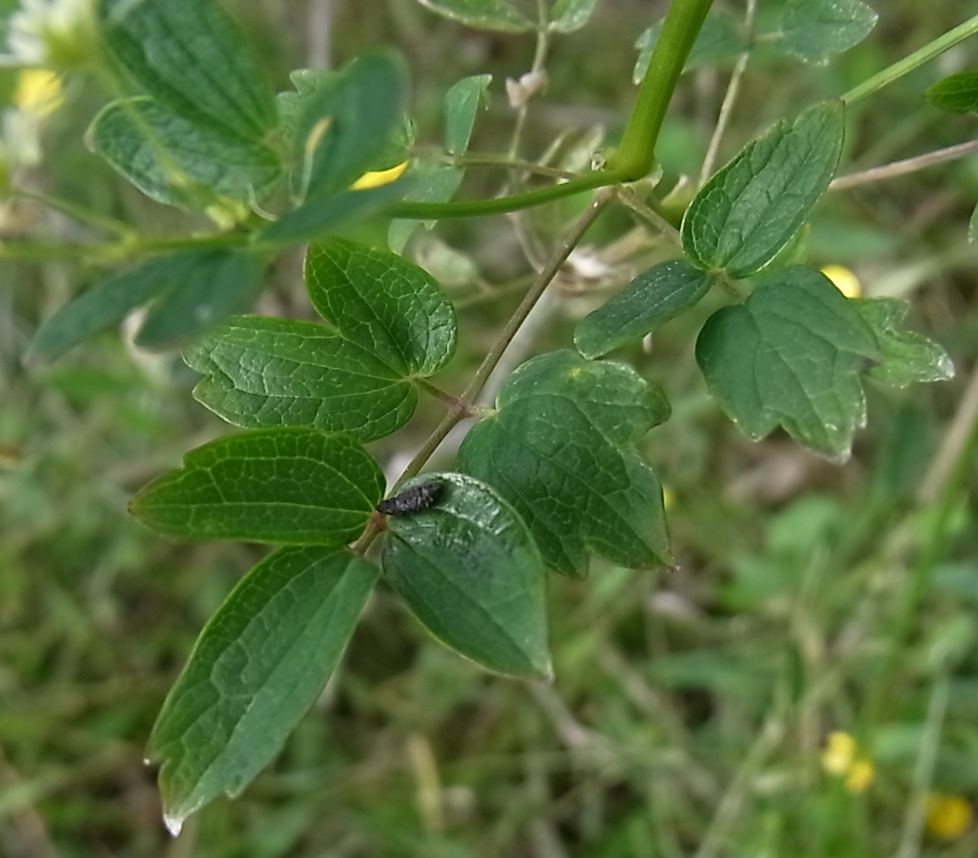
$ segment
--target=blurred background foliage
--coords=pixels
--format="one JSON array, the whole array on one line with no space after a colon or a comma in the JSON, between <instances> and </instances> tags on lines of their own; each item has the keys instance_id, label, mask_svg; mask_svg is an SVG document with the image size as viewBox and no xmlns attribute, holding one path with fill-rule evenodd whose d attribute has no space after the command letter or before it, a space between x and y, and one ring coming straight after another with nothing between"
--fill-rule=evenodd
<instances>
[{"instance_id":1,"label":"blurred background foliage","mask_svg":"<svg viewBox=\"0 0 978 858\"><path fill-rule=\"evenodd\" d=\"M173 841L162 829L153 773L141 760L152 721L203 623L262 550L234 544L177 545L155 538L126 515L125 501L145 481L227 427L189 398L193 376L175 356L140 353L113 333L47 368L23 370L20 356L40 320L105 269L75 262L3 263L0 278L0 854L9 858L488 856L966 856L978 853L969 805L978 795L978 545L973 468L959 493L946 488L976 389L976 250L965 242L968 219L978 197L978 160L971 158L890 181L831 194L820 204L806 241L811 262L849 266L868 294L912 297L916 327L944 344L959 370L954 382L899 391L870 388L870 421L846 467L825 464L778 435L754 445L741 438L708 397L692 357L695 332L722 298L713 296L625 357L672 398L674 415L642 449L667 482L676 570L638 573L597 565L586 582L551 579L551 607L557 683L549 687L488 677L430 642L381 589L373 598L341 670L274 765L237 801L209 806ZM463 75L492 72L492 105L478 120L473 149L505 152L515 119L503 86L532 65L534 38L465 30L409 1L238 2L232 10L260 43L281 89L294 66L340 65L370 43L394 43L409 59L420 142L439 140L443 92ZM588 28L555 41L546 65L550 85L532 104L520 152L535 160L559 137L565 166L617 138L633 98L634 38L666 10L665 1L601 0ZM459 390L533 272L533 262L584 200L578 198L521 215L444 223L416 237L408 252L440 275L460 307L463 346L443 384ZM720 163L770 122L815 99L836 95L974 13L973 2L875 1L881 21L868 40L827 67L808 67L761 50L752 59ZM202 226L142 198L83 147L81 135L106 96L90 79L64 80L64 103L43 120L40 161L18 181L161 235ZM975 116L950 116L925 103L920 93L945 74L978 66L971 41L857 106L849 120L845 173L974 137ZM516 359L570 343L570 325L662 252L621 210L602 218L516 346ZM660 143L664 191L698 173L731 67L723 64L684 77ZM92 241L91 226L22 201L3 208L4 242L27 233L62 243ZM297 255L278 260L261 311L309 318ZM371 450L395 472L440 415L435 405ZM471 169L462 195L493 195L504 180L498 171ZM380 223L357 228L359 237L382 245L387 229ZM16 72L2 72L0 95L14 99Z\"/></svg>"}]
</instances>

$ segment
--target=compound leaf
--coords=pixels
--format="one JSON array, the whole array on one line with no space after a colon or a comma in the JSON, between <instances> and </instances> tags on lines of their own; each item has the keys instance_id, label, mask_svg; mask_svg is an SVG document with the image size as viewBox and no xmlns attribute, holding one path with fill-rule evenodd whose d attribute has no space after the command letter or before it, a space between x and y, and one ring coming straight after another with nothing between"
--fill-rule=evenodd
<instances>
[{"instance_id":1,"label":"compound leaf","mask_svg":"<svg viewBox=\"0 0 978 858\"><path fill-rule=\"evenodd\" d=\"M861 0L788 0L783 10L781 23L782 45L784 49L806 62L819 65L827 63L831 56L848 50L863 40L875 27L878 16L871 6Z\"/></svg>"},{"instance_id":2,"label":"compound leaf","mask_svg":"<svg viewBox=\"0 0 978 858\"><path fill-rule=\"evenodd\" d=\"M844 105L839 101L828 101L817 104L803 113L792 123L782 120L747 146L709 180L696 196L685 213L681 229L683 247L691 263L707 270L724 270L736 279L755 273L770 263L800 229L832 178L840 157L844 134Z\"/></svg>"},{"instance_id":3,"label":"compound leaf","mask_svg":"<svg viewBox=\"0 0 978 858\"><path fill-rule=\"evenodd\" d=\"M222 793L234 798L279 753L288 735L317 698L335 670L379 573L378 567L346 551L318 548L281 548L262 561L241 580L205 627L183 672L168 695L150 738L148 756L160 762L159 782L167 827L176 835L187 817Z\"/></svg>"},{"instance_id":4,"label":"compound leaf","mask_svg":"<svg viewBox=\"0 0 978 858\"><path fill-rule=\"evenodd\" d=\"M104 42L110 54L145 92L189 119L201 117L246 140L261 141L278 123L271 80L255 48L215 0L98 0Z\"/></svg>"},{"instance_id":5,"label":"compound leaf","mask_svg":"<svg viewBox=\"0 0 978 858\"><path fill-rule=\"evenodd\" d=\"M587 574L589 551L627 567L652 566L670 562L660 483L655 473L633 447L646 432L669 417L669 405L662 392L623 364L603 361L593 362L570 350L543 354L525 363L512 374L499 393L496 415L473 426L459 450L460 469L494 486L525 520L549 568L564 574L581 577Z\"/></svg>"},{"instance_id":6,"label":"compound leaf","mask_svg":"<svg viewBox=\"0 0 978 858\"><path fill-rule=\"evenodd\" d=\"M712 315L701 330L696 346L696 358L711 391L729 417L752 439L758 440L780 425L801 444L836 461L848 459L855 431L866 424L866 402L859 373L881 357L873 331L850 300L844 297L823 274L813 269L795 266L758 278L757 287L744 304L723 308Z\"/></svg>"},{"instance_id":7,"label":"compound leaf","mask_svg":"<svg viewBox=\"0 0 978 858\"><path fill-rule=\"evenodd\" d=\"M355 440L343 434L327 434L314 429L285 427L252 431L226 437L190 451L185 457L183 468L164 474L142 489L130 503L130 511L156 532L179 538L224 539L290 545L343 546L360 535L382 494L385 480L379 466Z\"/></svg>"},{"instance_id":8,"label":"compound leaf","mask_svg":"<svg viewBox=\"0 0 978 858\"><path fill-rule=\"evenodd\" d=\"M880 298L876 299L858 299L853 301L855 308L874 332L882 355L880 362L869 369L867 374L872 378L894 387L905 387L912 383L924 383L948 380L954 377L954 366L946 352L938 343L918 333L899 329L910 308L909 302L900 299Z\"/></svg>"},{"instance_id":9,"label":"compound leaf","mask_svg":"<svg viewBox=\"0 0 978 858\"><path fill-rule=\"evenodd\" d=\"M584 356L590 358L599 357L623 345L640 339L696 303L706 294L713 282L713 277L683 260L671 260L651 267L637 276L623 291L586 317L575 327L574 344Z\"/></svg>"},{"instance_id":10,"label":"compound leaf","mask_svg":"<svg viewBox=\"0 0 978 858\"><path fill-rule=\"evenodd\" d=\"M382 561L385 577L425 627L441 642L490 670L507 675L552 679L552 668L547 639L546 570L530 532L513 508L492 487L463 474L425 474L406 483L405 488L437 482L441 488L436 503L413 513L389 517Z\"/></svg>"}]
</instances>

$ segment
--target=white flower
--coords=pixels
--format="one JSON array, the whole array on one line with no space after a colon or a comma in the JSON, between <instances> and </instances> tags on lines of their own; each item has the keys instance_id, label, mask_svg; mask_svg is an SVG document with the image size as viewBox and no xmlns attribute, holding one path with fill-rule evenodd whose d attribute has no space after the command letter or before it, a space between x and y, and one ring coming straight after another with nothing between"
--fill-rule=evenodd
<instances>
[{"instance_id":1,"label":"white flower","mask_svg":"<svg viewBox=\"0 0 978 858\"><path fill-rule=\"evenodd\" d=\"M76 67L84 64L92 56L95 42L94 0L21 0L20 9L12 14L8 20L7 40L9 53L1 58L4 65L33 66L60 68Z\"/></svg>"}]
</instances>

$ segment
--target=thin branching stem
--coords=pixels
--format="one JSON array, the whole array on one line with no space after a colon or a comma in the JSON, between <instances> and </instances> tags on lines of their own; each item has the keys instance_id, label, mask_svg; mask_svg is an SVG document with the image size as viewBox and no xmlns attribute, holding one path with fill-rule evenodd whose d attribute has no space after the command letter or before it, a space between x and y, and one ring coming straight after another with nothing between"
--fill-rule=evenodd
<instances>
[{"instance_id":1,"label":"thin branching stem","mask_svg":"<svg viewBox=\"0 0 978 858\"><path fill-rule=\"evenodd\" d=\"M830 184L828 189L832 191L847 190L864 185L889 180L910 174L929 167L963 158L978 152L978 140L972 140L927 153L836 178Z\"/></svg>"}]
</instances>

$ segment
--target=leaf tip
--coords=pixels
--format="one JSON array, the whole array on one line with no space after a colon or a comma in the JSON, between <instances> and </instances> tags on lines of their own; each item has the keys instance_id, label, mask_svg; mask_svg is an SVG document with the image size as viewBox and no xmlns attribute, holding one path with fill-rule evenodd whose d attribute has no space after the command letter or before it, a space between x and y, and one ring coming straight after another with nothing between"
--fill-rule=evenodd
<instances>
[{"instance_id":1,"label":"leaf tip","mask_svg":"<svg viewBox=\"0 0 978 858\"><path fill-rule=\"evenodd\" d=\"M186 816L177 814L173 815L164 812L162 818L165 827L171 836L175 838L181 833Z\"/></svg>"}]
</instances>

